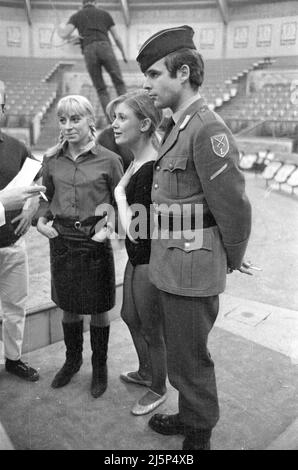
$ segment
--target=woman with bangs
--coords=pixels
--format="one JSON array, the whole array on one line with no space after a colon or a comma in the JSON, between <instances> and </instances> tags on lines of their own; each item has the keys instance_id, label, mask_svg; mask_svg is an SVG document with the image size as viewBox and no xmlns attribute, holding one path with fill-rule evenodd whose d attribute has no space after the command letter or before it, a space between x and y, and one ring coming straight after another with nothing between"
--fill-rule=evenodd
<instances>
[{"instance_id":1,"label":"woman with bangs","mask_svg":"<svg viewBox=\"0 0 298 470\"><path fill-rule=\"evenodd\" d=\"M112 229L111 210L114 201L113 192L123 174L120 157L95 142L96 133L94 112L90 103L85 97L78 95L64 96L58 103L57 109L60 131L59 144L47 151L43 163L43 180L48 201L41 201L41 215L38 220L37 227L38 231L50 240L50 249L52 299L63 312L62 324L66 349L66 361L55 377L52 383L53 388L62 387L69 383L74 374L79 371L83 361L83 315L90 315L90 338L92 353L92 373L91 394L96 398L103 394L107 387L107 356L109 333L109 310L115 305L115 284L114 261L109 235Z\"/></svg>"},{"instance_id":2,"label":"woman with bangs","mask_svg":"<svg viewBox=\"0 0 298 470\"><path fill-rule=\"evenodd\" d=\"M148 273L148 267L151 247L152 223L152 210L151 192L153 172L153 166L156 159L159 140L156 130L161 120L161 112L157 110L148 94L143 91L135 91L118 97L108 105L107 112L112 122L116 144L128 148L132 153L134 158L115 190L115 197L117 204L121 223L126 233L125 243L129 259L125 271L123 289L123 303L121 313L122 318L129 328L139 360L139 367L137 371L121 373L120 377L124 382L146 386L150 389L133 407L131 411L133 415L143 415L152 411L166 400L166 360L165 349L157 290L149 280Z\"/></svg>"}]
</instances>

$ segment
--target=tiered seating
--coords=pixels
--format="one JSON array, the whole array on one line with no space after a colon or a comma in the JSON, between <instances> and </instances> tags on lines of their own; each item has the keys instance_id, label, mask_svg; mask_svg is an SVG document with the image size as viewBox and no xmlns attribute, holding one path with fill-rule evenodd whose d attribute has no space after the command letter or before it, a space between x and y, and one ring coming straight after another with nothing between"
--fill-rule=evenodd
<instances>
[{"instance_id":1,"label":"tiered seating","mask_svg":"<svg viewBox=\"0 0 298 470\"><path fill-rule=\"evenodd\" d=\"M270 189L276 189L281 190L295 194L298 187L298 154L282 152L273 152L267 150L263 151L260 151L256 153L247 153L241 152L239 165L242 170L254 172L256 174L260 174L262 178L266 181L266 186L270 185Z\"/></svg>"},{"instance_id":2,"label":"tiered seating","mask_svg":"<svg viewBox=\"0 0 298 470\"><path fill-rule=\"evenodd\" d=\"M39 113L43 116L52 103L56 96L57 92L57 83L46 82L57 66L57 61L52 60L20 58L10 58L2 57L0 60L0 79L5 82L7 99L4 126L9 127L29 127L34 116Z\"/></svg>"},{"instance_id":3,"label":"tiered seating","mask_svg":"<svg viewBox=\"0 0 298 470\"><path fill-rule=\"evenodd\" d=\"M266 60L242 59L223 59L217 60L205 60L205 79L201 91L202 94L208 103L210 108L213 109L217 108L230 101L237 93L237 82L250 71L258 68L264 64Z\"/></svg>"},{"instance_id":4,"label":"tiered seating","mask_svg":"<svg viewBox=\"0 0 298 470\"><path fill-rule=\"evenodd\" d=\"M245 96L237 96L237 99L224 106L218 111L234 133L236 133L245 128L251 125L263 122L259 134L263 136L278 137L288 137L290 138L296 134L298 130L298 108L289 81L281 80L279 84L267 84L259 90L251 93Z\"/></svg>"},{"instance_id":5,"label":"tiered seating","mask_svg":"<svg viewBox=\"0 0 298 470\"><path fill-rule=\"evenodd\" d=\"M238 80L250 71L259 67L264 64L264 60L244 59L213 59L211 60L205 60L205 79L201 91L202 96L205 98L210 108L214 109L231 100L237 93L237 84ZM135 61L129 61L128 64L121 64L124 79L128 89L133 89L142 87L144 77ZM77 60L71 72L86 72L85 64L83 60ZM104 77L112 97L116 96L109 75L104 73ZM95 93L92 97L93 103L98 101ZM98 114L102 113L99 105L97 105Z\"/></svg>"}]
</instances>

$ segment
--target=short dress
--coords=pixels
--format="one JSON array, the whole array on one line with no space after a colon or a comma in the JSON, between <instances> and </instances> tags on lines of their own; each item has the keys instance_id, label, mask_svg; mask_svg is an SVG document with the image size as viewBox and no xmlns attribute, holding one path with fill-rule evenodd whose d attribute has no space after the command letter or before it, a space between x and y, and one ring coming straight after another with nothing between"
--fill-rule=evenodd
<instances>
[{"instance_id":1,"label":"short dress","mask_svg":"<svg viewBox=\"0 0 298 470\"><path fill-rule=\"evenodd\" d=\"M123 173L120 157L101 146L96 145L92 151L79 157L74 163L65 153L44 159L44 166L43 183L47 189L46 194L50 202L47 208L43 203L45 212L40 214L53 219L53 226L58 232L59 236L50 240L51 284L52 299L61 310L80 315L95 315L110 310L115 304L115 273L113 252L109 238L103 242L98 242L91 239L95 232L95 226L103 216L96 215L96 207L103 203L114 204L113 195L114 189L121 178Z\"/></svg>"}]
</instances>

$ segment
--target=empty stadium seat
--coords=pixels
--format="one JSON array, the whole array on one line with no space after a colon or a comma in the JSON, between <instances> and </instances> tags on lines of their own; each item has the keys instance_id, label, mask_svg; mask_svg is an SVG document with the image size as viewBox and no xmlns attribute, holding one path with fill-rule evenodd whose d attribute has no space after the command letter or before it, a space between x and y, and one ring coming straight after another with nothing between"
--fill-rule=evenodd
<instances>
[{"instance_id":1,"label":"empty stadium seat","mask_svg":"<svg viewBox=\"0 0 298 470\"><path fill-rule=\"evenodd\" d=\"M267 165L262 174L262 176L266 181L266 186L268 183L268 181L273 179L275 175L282 165L282 162L278 161L272 161Z\"/></svg>"},{"instance_id":2,"label":"empty stadium seat","mask_svg":"<svg viewBox=\"0 0 298 470\"><path fill-rule=\"evenodd\" d=\"M298 185L298 169L296 166L296 168L291 174L287 180L286 182L291 188L293 194L296 187L297 189Z\"/></svg>"},{"instance_id":3,"label":"empty stadium seat","mask_svg":"<svg viewBox=\"0 0 298 470\"><path fill-rule=\"evenodd\" d=\"M296 165L289 163L284 163L277 172L274 177L274 181L279 184L279 188L281 184L286 183L289 177L294 171L297 168Z\"/></svg>"},{"instance_id":4,"label":"empty stadium seat","mask_svg":"<svg viewBox=\"0 0 298 470\"><path fill-rule=\"evenodd\" d=\"M257 160L257 158L258 158L256 154L245 154L247 155L243 155L239 163L240 168L244 170L251 170L254 164Z\"/></svg>"}]
</instances>

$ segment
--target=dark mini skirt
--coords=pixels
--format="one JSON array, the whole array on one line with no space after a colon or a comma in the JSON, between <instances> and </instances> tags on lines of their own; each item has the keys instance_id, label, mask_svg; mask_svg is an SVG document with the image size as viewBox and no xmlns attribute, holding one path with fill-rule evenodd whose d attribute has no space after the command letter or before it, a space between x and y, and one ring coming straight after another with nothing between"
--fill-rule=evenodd
<instances>
[{"instance_id":1,"label":"dark mini skirt","mask_svg":"<svg viewBox=\"0 0 298 470\"><path fill-rule=\"evenodd\" d=\"M62 310L80 315L96 315L110 310L115 304L115 274L113 252L109 239L104 242L96 242L87 237L79 235L73 230L63 228L56 225L55 223L55 227L59 234L59 236L50 240L51 284L51 289L52 299Z\"/></svg>"}]
</instances>

